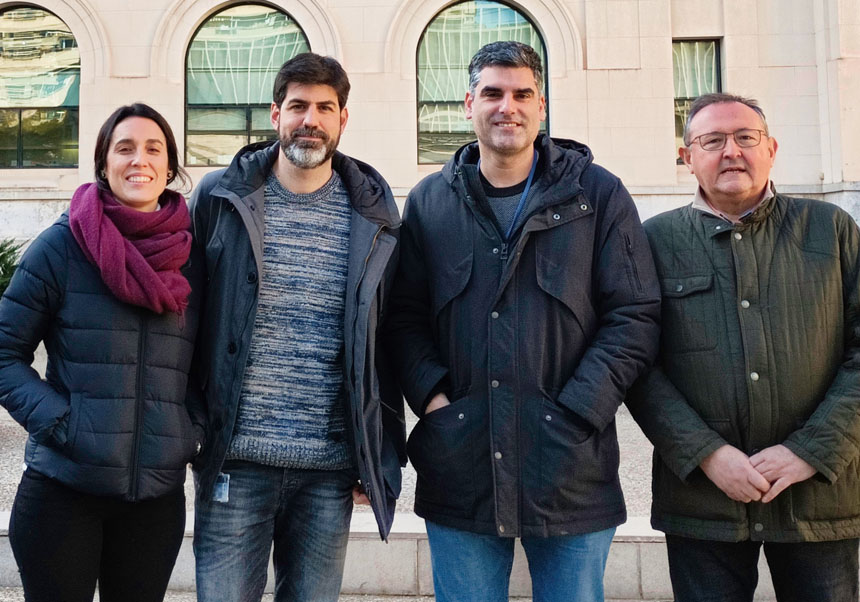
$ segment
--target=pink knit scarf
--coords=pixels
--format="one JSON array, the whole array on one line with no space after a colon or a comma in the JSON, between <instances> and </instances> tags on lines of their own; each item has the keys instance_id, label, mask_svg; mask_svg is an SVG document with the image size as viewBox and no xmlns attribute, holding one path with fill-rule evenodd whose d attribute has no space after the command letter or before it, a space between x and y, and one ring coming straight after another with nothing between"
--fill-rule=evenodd
<instances>
[{"instance_id":1,"label":"pink knit scarf","mask_svg":"<svg viewBox=\"0 0 860 602\"><path fill-rule=\"evenodd\" d=\"M74 236L88 260L97 267L105 284L118 299L131 304L148 308L159 314L167 311L182 314L187 305L191 287L180 270L189 257L191 245L190 218L184 198L178 193L166 189L160 198L160 210L149 213L127 207L118 202L109 191L100 190L94 182L79 187L72 197L69 214L70 226Z\"/></svg>"}]
</instances>

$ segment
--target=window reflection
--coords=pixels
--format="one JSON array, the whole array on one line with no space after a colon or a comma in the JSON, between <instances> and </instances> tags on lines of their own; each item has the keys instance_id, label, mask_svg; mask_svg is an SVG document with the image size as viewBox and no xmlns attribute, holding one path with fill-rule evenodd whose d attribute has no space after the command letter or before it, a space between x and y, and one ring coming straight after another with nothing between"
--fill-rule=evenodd
<instances>
[{"instance_id":1,"label":"window reflection","mask_svg":"<svg viewBox=\"0 0 860 602\"><path fill-rule=\"evenodd\" d=\"M186 165L227 165L237 150L247 143L275 138L269 119L269 110L275 76L283 63L297 54L310 50L306 37L300 27L290 16L271 7L251 4L231 7L212 16L199 29L188 49L186 83L187 98L186 133Z\"/></svg>"},{"instance_id":2,"label":"window reflection","mask_svg":"<svg viewBox=\"0 0 860 602\"><path fill-rule=\"evenodd\" d=\"M0 11L0 168L41 167L72 167L78 164L78 115L80 76L80 56L75 39L69 28L59 18L47 11L27 6L19 6Z\"/></svg>"},{"instance_id":3,"label":"window reflection","mask_svg":"<svg viewBox=\"0 0 860 602\"><path fill-rule=\"evenodd\" d=\"M513 8L498 2L479 0L458 3L440 12L428 25L419 43L417 58L418 88L418 163L441 163L447 161L457 148L475 139L471 123L465 118L463 100L468 87L468 65L475 52L487 43L507 40L523 42L534 48L542 58L546 82L546 55L543 42L538 31L526 17ZM546 131L546 123L541 123L541 131Z\"/></svg>"},{"instance_id":4,"label":"window reflection","mask_svg":"<svg viewBox=\"0 0 860 602\"><path fill-rule=\"evenodd\" d=\"M683 146L683 131L692 102L699 95L721 91L719 52L719 44L717 40L687 40L685 41L673 41L673 72L675 127L676 148ZM676 164L683 165L683 160L676 158Z\"/></svg>"}]
</instances>

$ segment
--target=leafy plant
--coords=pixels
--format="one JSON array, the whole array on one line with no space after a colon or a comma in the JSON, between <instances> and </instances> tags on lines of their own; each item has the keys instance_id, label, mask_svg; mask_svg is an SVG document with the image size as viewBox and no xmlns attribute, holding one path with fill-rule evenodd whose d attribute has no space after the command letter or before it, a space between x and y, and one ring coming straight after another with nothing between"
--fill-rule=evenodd
<instances>
[{"instance_id":1,"label":"leafy plant","mask_svg":"<svg viewBox=\"0 0 860 602\"><path fill-rule=\"evenodd\" d=\"M4 293L8 285L17 266L17 262L19 258L19 252L22 246L21 244L17 243L12 239L0 240L0 296Z\"/></svg>"}]
</instances>

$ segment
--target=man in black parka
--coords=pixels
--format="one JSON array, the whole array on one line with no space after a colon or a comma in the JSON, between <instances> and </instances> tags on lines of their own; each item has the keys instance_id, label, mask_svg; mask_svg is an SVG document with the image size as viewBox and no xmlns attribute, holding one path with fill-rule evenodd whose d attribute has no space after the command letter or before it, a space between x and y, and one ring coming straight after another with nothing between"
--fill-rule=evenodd
<instances>
[{"instance_id":1,"label":"man in black parka","mask_svg":"<svg viewBox=\"0 0 860 602\"><path fill-rule=\"evenodd\" d=\"M538 134L545 112L540 58L531 47L515 42L498 42L483 47L472 60L465 109L479 140L460 149L441 172L427 177L410 193L405 209L400 266L392 295L387 332L400 383L414 412L421 417L409 440L408 452L418 474L415 511L427 520L437 600L506 600L514 539L520 536L529 559L535 599L603 600L602 575L614 528L626 519L618 473L618 450L614 417L627 389L655 355L658 341L659 290L651 257L633 202L619 179L596 165L587 146Z\"/></svg>"}]
</instances>

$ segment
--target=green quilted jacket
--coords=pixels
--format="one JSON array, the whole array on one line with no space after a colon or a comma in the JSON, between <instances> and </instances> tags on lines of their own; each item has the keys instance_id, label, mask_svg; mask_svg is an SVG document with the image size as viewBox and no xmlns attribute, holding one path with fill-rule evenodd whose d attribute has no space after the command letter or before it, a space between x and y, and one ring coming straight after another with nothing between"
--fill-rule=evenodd
<instances>
[{"instance_id":1,"label":"green quilted jacket","mask_svg":"<svg viewBox=\"0 0 860 602\"><path fill-rule=\"evenodd\" d=\"M725 541L755 540L785 542L834 540L860 536L860 279L860 234L852 217L830 203L776 195L736 226L688 206L656 216L645 224L661 283L663 301L661 347L658 362L632 390L627 405L654 446L652 525L666 533L701 539ZM718 489L697 466L708 455L726 442L749 454L780 442L819 471L812 479L792 485L769 504L734 502Z\"/></svg>"}]
</instances>

